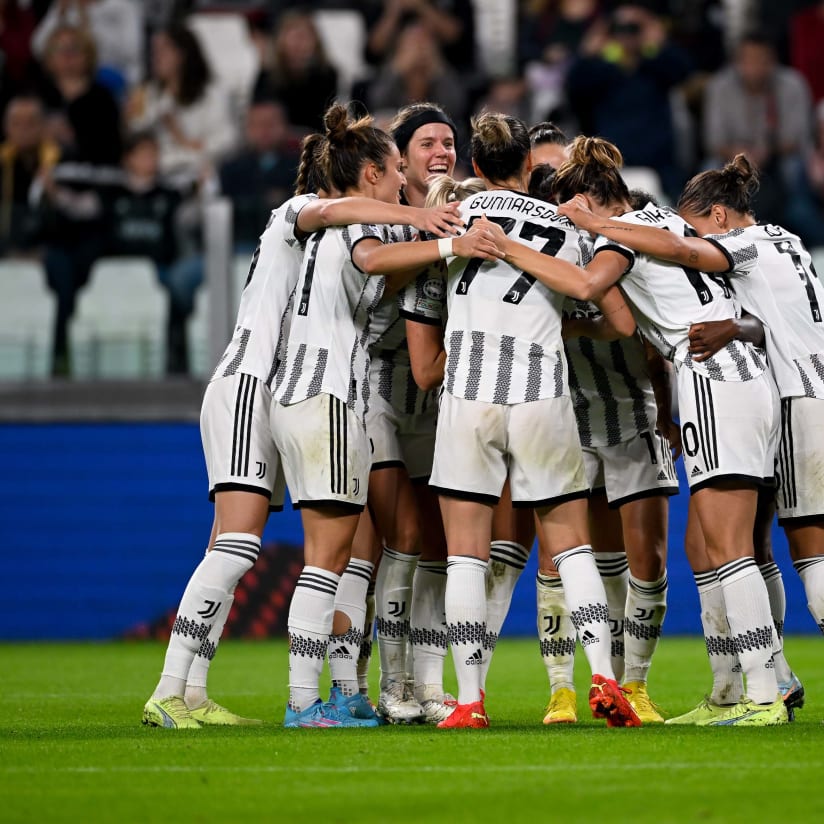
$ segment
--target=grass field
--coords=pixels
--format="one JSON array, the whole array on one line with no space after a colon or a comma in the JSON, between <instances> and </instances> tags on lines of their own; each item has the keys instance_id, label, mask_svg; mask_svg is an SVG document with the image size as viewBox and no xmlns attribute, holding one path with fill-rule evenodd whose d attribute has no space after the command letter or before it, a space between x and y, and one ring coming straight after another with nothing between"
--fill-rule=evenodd
<instances>
[{"instance_id":1,"label":"grass field","mask_svg":"<svg viewBox=\"0 0 824 824\"><path fill-rule=\"evenodd\" d=\"M213 728L176 732L142 727L139 716L162 663L163 646L152 643L0 645L0 822L97 821L138 822L282 821L331 822L491 821L616 822L824 822L824 795L818 783L824 774L824 642L818 637L793 638L787 640L787 656L805 683L809 700L793 725L759 729L658 727L610 730L584 713L587 680L583 655L578 662L579 725L543 727L541 722L547 689L536 641L502 640L488 680L491 730L446 732L427 727L362 730L285 730L280 726L286 697L286 648L283 642L225 642L214 664L210 694L236 711L265 719L260 728ZM709 673L701 639L666 638L660 643L650 688L666 714L675 715L692 707L708 688Z\"/></svg>"}]
</instances>

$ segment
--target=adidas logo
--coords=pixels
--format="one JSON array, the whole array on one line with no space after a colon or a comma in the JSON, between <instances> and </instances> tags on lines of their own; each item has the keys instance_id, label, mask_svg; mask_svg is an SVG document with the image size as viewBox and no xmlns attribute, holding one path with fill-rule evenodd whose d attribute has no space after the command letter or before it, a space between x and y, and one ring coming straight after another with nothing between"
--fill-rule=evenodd
<instances>
[{"instance_id":1,"label":"adidas logo","mask_svg":"<svg viewBox=\"0 0 824 824\"><path fill-rule=\"evenodd\" d=\"M471 656L466 659L465 663L468 665L478 665L482 664L483 659L483 655L481 649L477 649Z\"/></svg>"},{"instance_id":2,"label":"adidas logo","mask_svg":"<svg viewBox=\"0 0 824 824\"><path fill-rule=\"evenodd\" d=\"M329 659L334 659L353 660L353 657L345 646L340 646L332 651L328 655Z\"/></svg>"},{"instance_id":3,"label":"adidas logo","mask_svg":"<svg viewBox=\"0 0 824 824\"><path fill-rule=\"evenodd\" d=\"M699 467L695 466L692 471L691 473L691 477L695 477L700 475L703 474Z\"/></svg>"},{"instance_id":4,"label":"adidas logo","mask_svg":"<svg viewBox=\"0 0 824 824\"><path fill-rule=\"evenodd\" d=\"M581 642L582 646L587 646L598 642L599 640L591 631L585 630L581 637Z\"/></svg>"},{"instance_id":5,"label":"adidas logo","mask_svg":"<svg viewBox=\"0 0 824 824\"><path fill-rule=\"evenodd\" d=\"M658 475L657 476L657 480L662 481L667 480L667 476L666 475L663 471L659 471Z\"/></svg>"}]
</instances>

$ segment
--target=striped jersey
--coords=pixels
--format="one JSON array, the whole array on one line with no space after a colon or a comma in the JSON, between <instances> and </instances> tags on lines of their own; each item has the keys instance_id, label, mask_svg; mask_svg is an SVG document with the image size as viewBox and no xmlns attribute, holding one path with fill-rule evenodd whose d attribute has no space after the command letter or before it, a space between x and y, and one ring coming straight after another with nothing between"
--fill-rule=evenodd
<instances>
[{"instance_id":1,"label":"striped jersey","mask_svg":"<svg viewBox=\"0 0 824 824\"><path fill-rule=\"evenodd\" d=\"M446 287L447 269L445 261L430 264L416 278L399 292L399 312L402 318L432 325L444 326L446 322Z\"/></svg>"},{"instance_id":2,"label":"striped jersey","mask_svg":"<svg viewBox=\"0 0 824 824\"><path fill-rule=\"evenodd\" d=\"M318 197L313 194L294 196L273 211L252 258L249 274L241 296L234 333L210 380L241 372L252 375L271 386L286 337L291 313L291 300L303 260L304 244L296 235L298 215L304 206Z\"/></svg>"},{"instance_id":3,"label":"striped jersey","mask_svg":"<svg viewBox=\"0 0 824 824\"><path fill-rule=\"evenodd\" d=\"M797 397L824 398L824 291L808 252L798 237L779 226L768 224L738 228L726 234L705 237L726 253L730 267L729 274L739 299L745 309L760 319L764 325L768 360L782 398Z\"/></svg>"},{"instance_id":4,"label":"striped jersey","mask_svg":"<svg viewBox=\"0 0 824 824\"><path fill-rule=\"evenodd\" d=\"M383 298L374 313L371 325L369 349L371 362L370 371L371 391L376 392L398 412L404 414L421 414L435 404L435 393L419 390L412 373L404 320L400 313L407 300L407 291L418 279L396 293ZM413 240L418 233L410 226L394 226L389 228L394 242L407 242Z\"/></svg>"},{"instance_id":5,"label":"striped jersey","mask_svg":"<svg viewBox=\"0 0 824 824\"><path fill-rule=\"evenodd\" d=\"M569 385L582 446L587 447L613 446L631 439L640 432L653 429L657 418L657 406L649 375L645 350L640 338L636 335L631 337L609 342L583 337L569 338L565 340ZM567 301L564 314L571 317L596 319L601 313L594 304L580 301Z\"/></svg>"},{"instance_id":6,"label":"striped jersey","mask_svg":"<svg viewBox=\"0 0 824 824\"><path fill-rule=\"evenodd\" d=\"M447 287L447 319L445 333L446 366L444 384L446 391L459 398L498 404L513 404L569 395L561 332L561 312L565 297L546 288L532 276L501 260L487 261L476 258L450 260ZM572 224L550 204L511 190L492 190L473 195L461 203L461 215L468 226L483 215L500 225L508 235L537 250L579 264L582 259L578 233Z\"/></svg>"},{"instance_id":7,"label":"striped jersey","mask_svg":"<svg viewBox=\"0 0 824 824\"><path fill-rule=\"evenodd\" d=\"M765 360L756 348L745 342L734 340L713 356L702 362L694 362L689 352L689 327L695 323L741 317L741 307L724 276L706 274L692 269L633 252L613 241L599 236L595 242L595 255L606 249L619 251L629 259L630 266L619 282L622 290L631 304L638 326L645 337L669 360L678 368L685 366L711 380L726 381L748 381L763 373L766 368ZM631 223L654 226L684 235L695 232L671 209L657 207L650 203L643 210L625 214L617 219Z\"/></svg>"},{"instance_id":8,"label":"striped jersey","mask_svg":"<svg viewBox=\"0 0 824 824\"><path fill-rule=\"evenodd\" d=\"M371 317L384 292L384 277L365 275L353 262L352 253L357 243L366 238L375 238L383 242L392 242L389 226L352 225L321 230L312 235L307 242L303 263L295 290L294 307L284 357L278 369L273 399L287 406L325 392L343 401L363 422L369 399L369 345Z\"/></svg>"}]
</instances>

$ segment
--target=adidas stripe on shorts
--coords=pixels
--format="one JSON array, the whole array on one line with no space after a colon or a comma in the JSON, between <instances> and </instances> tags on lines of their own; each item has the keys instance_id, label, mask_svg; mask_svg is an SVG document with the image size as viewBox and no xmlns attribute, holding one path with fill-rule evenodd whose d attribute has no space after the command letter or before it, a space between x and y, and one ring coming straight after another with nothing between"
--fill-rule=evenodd
<instances>
[{"instance_id":1,"label":"adidas stripe on shorts","mask_svg":"<svg viewBox=\"0 0 824 824\"><path fill-rule=\"evenodd\" d=\"M431 474L434 454L436 417L435 405L422 414L407 414L398 412L388 401L379 395L373 393L366 416L366 428L370 446L372 470L403 465L411 479L428 478Z\"/></svg>"},{"instance_id":2,"label":"adidas stripe on shorts","mask_svg":"<svg viewBox=\"0 0 824 824\"><path fill-rule=\"evenodd\" d=\"M570 398L565 396L509 405L466 400L443 391L438 414L434 463L430 484L439 494L492 504L498 501L505 479L509 475L513 505L527 507L552 505L568 500L587 497L589 493L575 416Z\"/></svg>"},{"instance_id":3,"label":"adidas stripe on shorts","mask_svg":"<svg viewBox=\"0 0 824 824\"><path fill-rule=\"evenodd\" d=\"M362 510L366 502L370 459L369 445L365 430L358 416L341 399L326 393L321 393L285 407L276 401L272 403L270 419L276 445L281 457L286 480L294 507L330 505L338 505L357 511Z\"/></svg>"},{"instance_id":4,"label":"adidas stripe on shorts","mask_svg":"<svg viewBox=\"0 0 824 824\"><path fill-rule=\"evenodd\" d=\"M773 379L767 371L748 381L725 381L711 380L682 365L676 372L676 379L685 471L692 493L719 480L739 480L757 484L772 483L774 472L774 456L777 445L780 403Z\"/></svg>"},{"instance_id":5,"label":"adidas stripe on shorts","mask_svg":"<svg viewBox=\"0 0 824 824\"><path fill-rule=\"evenodd\" d=\"M802 518L824 518L824 399L800 397L783 399L781 403L781 429L775 464L777 485L776 498L776 508L779 522Z\"/></svg>"},{"instance_id":6,"label":"adidas stripe on shorts","mask_svg":"<svg viewBox=\"0 0 824 824\"><path fill-rule=\"evenodd\" d=\"M210 381L206 388L200 414L200 428L208 475L210 500L214 501L215 492L224 491L246 491L270 497L270 507L274 510L282 510L285 496L285 483L279 455L272 437L269 423L271 394L264 382L247 373L236 373Z\"/></svg>"},{"instance_id":7,"label":"adidas stripe on shorts","mask_svg":"<svg viewBox=\"0 0 824 824\"><path fill-rule=\"evenodd\" d=\"M591 490L605 490L610 508L616 508L637 499L659 495L671 496L678 493L679 487L670 444L666 437L657 430L647 430L626 441L612 446L583 447L583 457L587 481Z\"/></svg>"}]
</instances>

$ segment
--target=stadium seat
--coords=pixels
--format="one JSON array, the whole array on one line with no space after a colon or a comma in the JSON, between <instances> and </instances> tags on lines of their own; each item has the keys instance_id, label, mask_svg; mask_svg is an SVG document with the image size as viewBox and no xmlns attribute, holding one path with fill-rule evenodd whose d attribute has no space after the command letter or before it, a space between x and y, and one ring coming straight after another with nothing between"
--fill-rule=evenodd
<instances>
[{"instance_id":1,"label":"stadium seat","mask_svg":"<svg viewBox=\"0 0 824 824\"><path fill-rule=\"evenodd\" d=\"M192 13L187 18L187 24L197 36L215 76L230 92L235 113L239 118L245 113L259 68L259 55L250 35L247 21L242 14L213 12Z\"/></svg>"},{"instance_id":2,"label":"stadium seat","mask_svg":"<svg viewBox=\"0 0 824 824\"><path fill-rule=\"evenodd\" d=\"M664 191L660 177L656 171L650 167L636 166L629 166L623 168L621 173L629 189L641 189L652 195L661 205L669 205L669 201Z\"/></svg>"},{"instance_id":3,"label":"stadium seat","mask_svg":"<svg viewBox=\"0 0 824 824\"><path fill-rule=\"evenodd\" d=\"M342 99L350 99L354 82L367 76L370 70L363 57L366 43L366 31L363 17L359 12L352 9L325 9L313 12L313 19L323 44L327 57L338 73L338 92Z\"/></svg>"},{"instance_id":4,"label":"stadium seat","mask_svg":"<svg viewBox=\"0 0 824 824\"><path fill-rule=\"evenodd\" d=\"M102 258L94 264L88 284L79 295L75 312L69 326L69 338L72 357L72 375L82 378L123 378L161 377L165 372L167 322L169 307L168 291L159 283L154 262L145 258Z\"/></svg>"},{"instance_id":5,"label":"stadium seat","mask_svg":"<svg viewBox=\"0 0 824 824\"><path fill-rule=\"evenodd\" d=\"M204 284L199 287L195 295L193 312L187 320L187 326L186 330L189 362L189 371L192 376L199 379L206 379L210 377L214 368L210 346L210 299L208 286Z\"/></svg>"},{"instance_id":6,"label":"stadium seat","mask_svg":"<svg viewBox=\"0 0 824 824\"><path fill-rule=\"evenodd\" d=\"M480 70L493 77L504 77L513 75L516 70L516 50L518 9L516 0L474 0L476 28L475 34L480 55Z\"/></svg>"},{"instance_id":7,"label":"stadium seat","mask_svg":"<svg viewBox=\"0 0 824 824\"><path fill-rule=\"evenodd\" d=\"M50 375L56 311L56 297L47 286L45 272L40 261L5 259L0 261L0 357L0 380L22 380L46 378Z\"/></svg>"}]
</instances>

